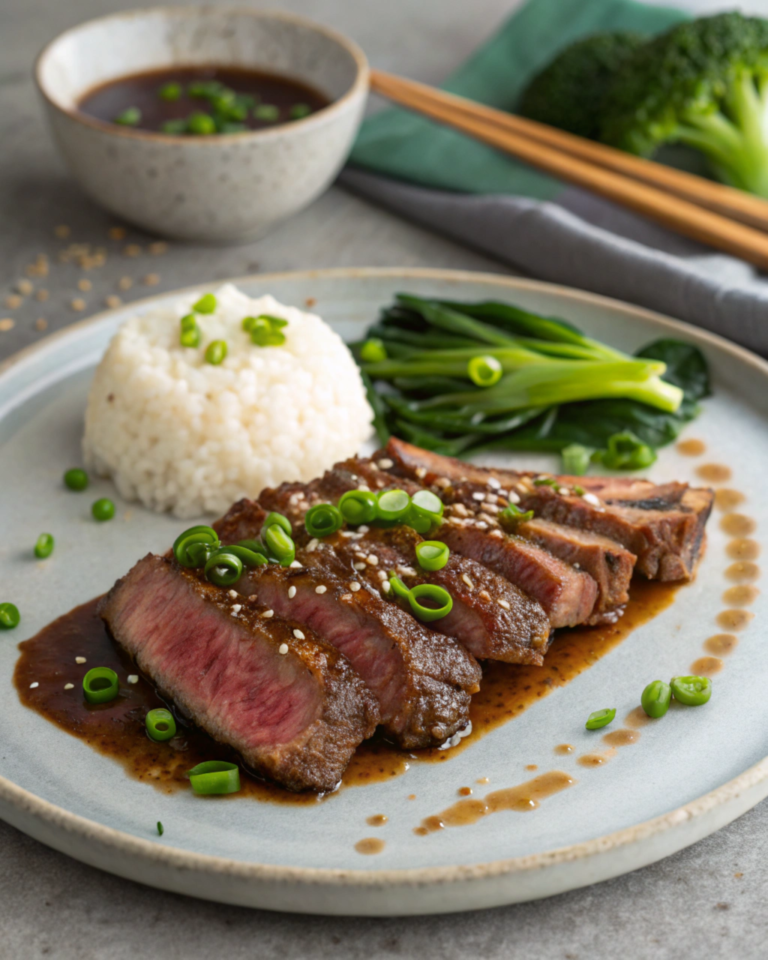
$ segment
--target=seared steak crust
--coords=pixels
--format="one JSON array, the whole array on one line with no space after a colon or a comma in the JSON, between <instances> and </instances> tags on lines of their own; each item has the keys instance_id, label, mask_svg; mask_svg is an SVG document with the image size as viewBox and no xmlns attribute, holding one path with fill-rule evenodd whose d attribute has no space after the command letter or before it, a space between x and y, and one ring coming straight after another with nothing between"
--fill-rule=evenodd
<instances>
[{"instance_id":1,"label":"seared steak crust","mask_svg":"<svg viewBox=\"0 0 768 960\"><path fill-rule=\"evenodd\" d=\"M351 578L345 583L322 565L296 569L270 564L250 571L239 580L236 589L242 594L253 597L282 617L289 618L314 631L344 654L378 700L382 723L403 747L412 748L439 745L467 724L470 695L478 690L481 672L474 657L455 641L432 632L392 602L384 601L379 593Z\"/></svg>"},{"instance_id":2,"label":"seared steak crust","mask_svg":"<svg viewBox=\"0 0 768 960\"><path fill-rule=\"evenodd\" d=\"M114 586L99 609L117 642L135 659L140 669L197 724L217 740L236 749L250 767L293 790L330 791L337 785L356 747L373 732L378 721L377 703L348 662L336 649L307 630L298 638L291 623L262 617L264 608L249 600L230 598L228 591L211 584L172 561L149 554Z\"/></svg>"}]
</instances>

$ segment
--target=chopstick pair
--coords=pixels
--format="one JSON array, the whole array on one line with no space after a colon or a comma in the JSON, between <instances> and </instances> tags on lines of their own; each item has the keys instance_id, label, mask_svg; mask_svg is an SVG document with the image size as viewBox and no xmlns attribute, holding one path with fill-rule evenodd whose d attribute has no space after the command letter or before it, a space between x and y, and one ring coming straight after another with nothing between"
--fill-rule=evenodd
<instances>
[{"instance_id":1,"label":"chopstick pair","mask_svg":"<svg viewBox=\"0 0 768 960\"><path fill-rule=\"evenodd\" d=\"M537 122L498 110L417 82L374 70L371 75L371 90L408 108L468 134L563 180L588 189L663 225L676 232L745 260L764 270L768 270L768 225L768 201L736 189L626 153Z\"/></svg>"}]
</instances>

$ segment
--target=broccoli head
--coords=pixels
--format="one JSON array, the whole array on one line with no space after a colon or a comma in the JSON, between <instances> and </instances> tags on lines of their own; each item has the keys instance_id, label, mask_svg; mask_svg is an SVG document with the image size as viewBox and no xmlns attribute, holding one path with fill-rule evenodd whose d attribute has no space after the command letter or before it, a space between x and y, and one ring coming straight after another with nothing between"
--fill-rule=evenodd
<instances>
[{"instance_id":1,"label":"broccoli head","mask_svg":"<svg viewBox=\"0 0 768 960\"><path fill-rule=\"evenodd\" d=\"M554 126L583 137L597 139L600 132L600 119L606 90L614 75L645 40L638 34L624 32L595 34L569 45L551 63L535 76L523 93L517 112L524 116Z\"/></svg>"},{"instance_id":2,"label":"broccoli head","mask_svg":"<svg viewBox=\"0 0 768 960\"><path fill-rule=\"evenodd\" d=\"M681 24L638 48L615 77L606 96L600 138L606 143L646 157L664 143L680 142L704 152L716 176L728 184L768 198L768 20L730 12Z\"/></svg>"}]
</instances>

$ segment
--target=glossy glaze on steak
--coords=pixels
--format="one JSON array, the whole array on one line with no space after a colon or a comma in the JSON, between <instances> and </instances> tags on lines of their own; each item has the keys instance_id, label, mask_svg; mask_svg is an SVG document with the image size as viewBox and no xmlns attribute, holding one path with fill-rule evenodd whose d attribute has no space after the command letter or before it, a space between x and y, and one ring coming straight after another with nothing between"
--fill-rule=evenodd
<instances>
[{"instance_id":1,"label":"glossy glaze on steak","mask_svg":"<svg viewBox=\"0 0 768 960\"><path fill-rule=\"evenodd\" d=\"M211 584L166 558L148 555L117 583L104 600L100 612L117 642L134 658L139 668L198 725L217 740L236 749L250 767L294 790L326 791L335 789L356 747L374 732L379 716L376 700L337 649L307 630L296 636L297 624L263 617L264 608Z\"/></svg>"}]
</instances>

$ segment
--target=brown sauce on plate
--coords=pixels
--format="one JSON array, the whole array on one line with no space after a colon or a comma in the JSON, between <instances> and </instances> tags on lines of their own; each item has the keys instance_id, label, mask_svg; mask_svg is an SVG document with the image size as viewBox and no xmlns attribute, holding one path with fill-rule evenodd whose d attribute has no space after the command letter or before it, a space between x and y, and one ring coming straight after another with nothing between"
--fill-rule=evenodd
<instances>
[{"instance_id":1,"label":"brown sauce on plate","mask_svg":"<svg viewBox=\"0 0 768 960\"><path fill-rule=\"evenodd\" d=\"M723 464L704 464L696 469L697 475L703 480L710 483L723 483L732 478L732 472L731 468Z\"/></svg>"},{"instance_id":2,"label":"brown sauce on plate","mask_svg":"<svg viewBox=\"0 0 768 960\"><path fill-rule=\"evenodd\" d=\"M755 520L750 517L737 513L727 513L722 518L720 522L721 529L728 535L732 537L746 537L753 533L757 526Z\"/></svg>"},{"instance_id":3,"label":"brown sauce on plate","mask_svg":"<svg viewBox=\"0 0 768 960\"><path fill-rule=\"evenodd\" d=\"M741 584L731 587L724 591L722 599L727 605L737 607L748 606L755 602L760 593L758 588L749 584Z\"/></svg>"},{"instance_id":4,"label":"brown sauce on plate","mask_svg":"<svg viewBox=\"0 0 768 960\"><path fill-rule=\"evenodd\" d=\"M717 615L716 620L717 624L725 630L732 631L736 631L744 629L751 621L754 617L754 613L740 609L726 609Z\"/></svg>"},{"instance_id":5,"label":"brown sauce on plate","mask_svg":"<svg viewBox=\"0 0 768 960\"><path fill-rule=\"evenodd\" d=\"M758 565L749 561L737 561L729 566L725 572L726 579L738 582L750 581L758 579L760 575L760 569Z\"/></svg>"},{"instance_id":6,"label":"brown sauce on plate","mask_svg":"<svg viewBox=\"0 0 768 960\"><path fill-rule=\"evenodd\" d=\"M719 658L715 656L704 656L694 661L691 665L690 669L693 676L700 676L711 677L718 673L723 669L724 665L723 661Z\"/></svg>"},{"instance_id":7,"label":"brown sauce on plate","mask_svg":"<svg viewBox=\"0 0 768 960\"><path fill-rule=\"evenodd\" d=\"M726 553L728 557L734 560L747 560L752 561L757 559L760 554L760 546L755 540L747 538L737 538L731 540L726 547Z\"/></svg>"},{"instance_id":8,"label":"brown sauce on plate","mask_svg":"<svg viewBox=\"0 0 768 960\"><path fill-rule=\"evenodd\" d=\"M602 738L603 742L612 747L620 747L633 744L637 742L641 735L635 730L622 728L606 733Z\"/></svg>"},{"instance_id":9,"label":"brown sauce on plate","mask_svg":"<svg viewBox=\"0 0 768 960\"><path fill-rule=\"evenodd\" d=\"M713 655L719 657L730 655L738 644L738 638L732 634L717 634L707 639L703 646L704 650Z\"/></svg>"},{"instance_id":10,"label":"brown sauce on plate","mask_svg":"<svg viewBox=\"0 0 768 960\"><path fill-rule=\"evenodd\" d=\"M575 749L572 745L568 744L559 744L554 749L554 753L561 756L565 755L569 755L573 753Z\"/></svg>"},{"instance_id":11,"label":"brown sauce on plate","mask_svg":"<svg viewBox=\"0 0 768 960\"><path fill-rule=\"evenodd\" d=\"M164 123L186 119L193 113L215 114L215 107L208 98L190 95L190 87L194 92L194 84L218 82L238 95L253 98L253 102L244 100L240 106L246 107L245 114L229 115L229 122L241 124L248 130L264 129L299 119L297 113L315 112L327 106L330 101L319 91L299 81L286 77L248 69L215 66L195 67L186 66L128 75L106 83L86 93L78 104L79 111L104 122L113 123L128 110L137 109L141 118L127 127L152 132L163 132ZM174 99L166 99L158 92L168 85L178 85L180 95ZM222 128L219 132L239 132ZM258 109L266 106L274 109Z\"/></svg>"},{"instance_id":12,"label":"brown sauce on plate","mask_svg":"<svg viewBox=\"0 0 768 960\"><path fill-rule=\"evenodd\" d=\"M113 643L96 611L96 599L57 619L32 638L19 645L21 653L13 677L21 701L61 729L122 764L127 774L168 793L189 788L185 772L203 760L219 759L238 760L235 754L177 715L178 735L166 743L153 743L145 733L144 719L148 710L166 705L149 681L138 673L132 661ZM674 602L677 586L638 580L632 584L632 597L623 617L616 624L559 631L542 667L513 665L493 662L486 665L480 691L471 700L472 733L450 750L403 751L379 736L367 741L357 750L342 780L343 787L361 786L390 779L404 773L413 762L444 762L491 730L512 719L582 673L626 638L635 628L651 619ZM85 702L82 692L82 677L93 666L108 666L120 677L120 696L113 702L93 707ZM306 804L319 802L315 794L293 794L243 770L240 795L267 801ZM127 683L128 676L139 676L136 684ZM77 663L75 657L85 658L86 663Z\"/></svg>"},{"instance_id":13,"label":"brown sauce on plate","mask_svg":"<svg viewBox=\"0 0 768 960\"><path fill-rule=\"evenodd\" d=\"M744 494L739 491L727 488L719 488L715 494L715 503L718 508L724 511L729 511L742 504L746 498Z\"/></svg>"},{"instance_id":14,"label":"brown sauce on plate","mask_svg":"<svg viewBox=\"0 0 768 960\"><path fill-rule=\"evenodd\" d=\"M366 823L370 826L380 827L387 823L389 818L383 814L377 814L371 816L367 818Z\"/></svg>"},{"instance_id":15,"label":"brown sauce on plate","mask_svg":"<svg viewBox=\"0 0 768 960\"><path fill-rule=\"evenodd\" d=\"M359 854L366 855L375 855L381 853L385 847L385 842L379 838L364 838L356 843L354 848Z\"/></svg>"},{"instance_id":16,"label":"brown sauce on plate","mask_svg":"<svg viewBox=\"0 0 768 960\"><path fill-rule=\"evenodd\" d=\"M701 456L706 450L706 444L700 439L691 438L689 439L680 441L676 444L676 448L680 454L687 456Z\"/></svg>"}]
</instances>

